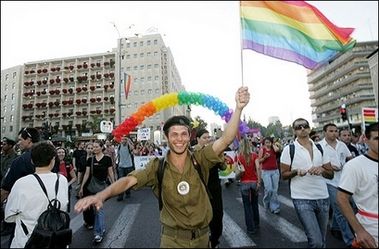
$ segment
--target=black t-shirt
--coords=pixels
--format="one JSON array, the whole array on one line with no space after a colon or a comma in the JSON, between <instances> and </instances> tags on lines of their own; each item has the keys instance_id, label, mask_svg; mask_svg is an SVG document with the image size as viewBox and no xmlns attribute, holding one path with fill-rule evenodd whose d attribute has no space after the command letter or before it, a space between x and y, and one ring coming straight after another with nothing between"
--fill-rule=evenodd
<instances>
[{"instance_id":1,"label":"black t-shirt","mask_svg":"<svg viewBox=\"0 0 379 249\"><path fill-rule=\"evenodd\" d=\"M86 162L87 152L84 150L77 150L79 149L75 150L73 154L73 158L75 158L76 167L78 171L83 172L85 170Z\"/></svg>"},{"instance_id":2,"label":"black t-shirt","mask_svg":"<svg viewBox=\"0 0 379 249\"><path fill-rule=\"evenodd\" d=\"M107 179L108 173L108 168L111 167L112 167L112 161L110 157L105 155L99 160L101 161L97 161L95 156L91 157L87 160L86 166L91 168L91 177L92 175L95 176L98 180L102 181L104 181ZM93 159L93 174L92 172L91 165Z\"/></svg>"}]
</instances>

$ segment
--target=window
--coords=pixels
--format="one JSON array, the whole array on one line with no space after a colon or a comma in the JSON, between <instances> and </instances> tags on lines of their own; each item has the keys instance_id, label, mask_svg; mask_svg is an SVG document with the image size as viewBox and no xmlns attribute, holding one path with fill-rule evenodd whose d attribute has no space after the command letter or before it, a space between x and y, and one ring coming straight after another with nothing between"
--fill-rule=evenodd
<instances>
[{"instance_id":1,"label":"window","mask_svg":"<svg viewBox=\"0 0 379 249\"><path fill-rule=\"evenodd\" d=\"M4 113L8 112L7 111L7 106L4 106Z\"/></svg>"},{"instance_id":2,"label":"window","mask_svg":"<svg viewBox=\"0 0 379 249\"><path fill-rule=\"evenodd\" d=\"M133 68L134 70L138 70L138 66L134 66Z\"/></svg>"},{"instance_id":3,"label":"window","mask_svg":"<svg viewBox=\"0 0 379 249\"><path fill-rule=\"evenodd\" d=\"M140 53L140 58L143 58L144 57L144 53Z\"/></svg>"},{"instance_id":4,"label":"window","mask_svg":"<svg viewBox=\"0 0 379 249\"><path fill-rule=\"evenodd\" d=\"M127 71L130 71L131 69L130 65L129 67L126 68Z\"/></svg>"},{"instance_id":5,"label":"window","mask_svg":"<svg viewBox=\"0 0 379 249\"><path fill-rule=\"evenodd\" d=\"M152 94L152 89L148 89L148 94Z\"/></svg>"},{"instance_id":6,"label":"window","mask_svg":"<svg viewBox=\"0 0 379 249\"><path fill-rule=\"evenodd\" d=\"M144 65L140 65L140 70L144 70Z\"/></svg>"},{"instance_id":7,"label":"window","mask_svg":"<svg viewBox=\"0 0 379 249\"><path fill-rule=\"evenodd\" d=\"M5 84L5 91L8 91L8 84Z\"/></svg>"},{"instance_id":8,"label":"window","mask_svg":"<svg viewBox=\"0 0 379 249\"><path fill-rule=\"evenodd\" d=\"M130 59L130 54L127 54L126 57L128 59Z\"/></svg>"},{"instance_id":9,"label":"window","mask_svg":"<svg viewBox=\"0 0 379 249\"><path fill-rule=\"evenodd\" d=\"M137 58L137 54L133 54L133 58Z\"/></svg>"},{"instance_id":10,"label":"window","mask_svg":"<svg viewBox=\"0 0 379 249\"><path fill-rule=\"evenodd\" d=\"M7 121L7 117L5 116L4 116L3 121L4 125Z\"/></svg>"},{"instance_id":11,"label":"window","mask_svg":"<svg viewBox=\"0 0 379 249\"><path fill-rule=\"evenodd\" d=\"M154 56L158 56L158 52L154 52Z\"/></svg>"},{"instance_id":12,"label":"window","mask_svg":"<svg viewBox=\"0 0 379 249\"><path fill-rule=\"evenodd\" d=\"M12 89L15 89L15 82L13 82L12 85Z\"/></svg>"},{"instance_id":13,"label":"window","mask_svg":"<svg viewBox=\"0 0 379 249\"><path fill-rule=\"evenodd\" d=\"M157 43L157 39L154 40L154 45L157 45L158 41Z\"/></svg>"},{"instance_id":14,"label":"window","mask_svg":"<svg viewBox=\"0 0 379 249\"><path fill-rule=\"evenodd\" d=\"M14 116L12 115L10 115L10 122L13 122L14 118Z\"/></svg>"},{"instance_id":15,"label":"window","mask_svg":"<svg viewBox=\"0 0 379 249\"><path fill-rule=\"evenodd\" d=\"M152 67L151 63L150 65L149 63L147 66L147 69L151 69Z\"/></svg>"},{"instance_id":16,"label":"window","mask_svg":"<svg viewBox=\"0 0 379 249\"><path fill-rule=\"evenodd\" d=\"M145 94L145 90L141 90L141 95L144 95Z\"/></svg>"},{"instance_id":17,"label":"window","mask_svg":"<svg viewBox=\"0 0 379 249\"><path fill-rule=\"evenodd\" d=\"M133 47L137 47L137 42L134 42L133 45Z\"/></svg>"},{"instance_id":18,"label":"window","mask_svg":"<svg viewBox=\"0 0 379 249\"><path fill-rule=\"evenodd\" d=\"M16 78L17 74L16 72L13 72L12 78L14 78L12 79Z\"/></svg>"},{"instance_id":19,"label":"window","mask_svg":"<svg viewBox=\"0 0 379 249\"><path fill-rule=\"evenodd\" d=\"M126 47L129 48L130 48L130 43L126 43Z\"/></svg>"},{"instance_id":20,"label":"window","mask_svg":"<svg viewBox=\"0 0 379 249\"><path fill-rule=\"evenodd\" d=\"M155 93L159 94L160 92L161 91L157 88L156 90L155 88Z\"/></svg>"},{"instance_id":21,"label":"window","mask_svg":"<svg viewBox=\"0 0 379 249\"><path fill-rule=\"evenodd\" d=\"M134 92L134 95L138 95L138 91L136 89Z\"/></svg>"},{"instance_id":22,"label":"window","mask_svg":"<svg viewBox=\"0 0 379 249\"><path fill-rule=\"evenodd\" d=\"M154 79L155 80L159 80L159 76L155 76Z\"/></svg>"},{"instance_id":23,"label":"window","mask_svg":"<svg viewBox=\"0 0 379 249\"><path fill-rule=\"evenodd\" d=\"M7 95L4 95L4 102L8 101L7 100Z\"/></svg>"},{"instance_id":24,"label":"window","mask_svg":"<svg viewBox=\"0 0 379 249\"><path fill-rule=\"evenodd\" d=\"M2 132L5 132L6 131L6 127L2 127Z\"/></svg>"},{"instance_id":25,"label":"window","mask_svg":"<svg viewBox=\"0 0 379 249\"><path fill-rule=\"evenodd\" d=\"M141 77L140 79L142 84L144 81L144 77Z\"/></svg>"},{"instance_id":26,"label":"window","mask_svg":"<svg viewBox=\"0 0 379 249\"><path fill-rule=\"evenodd\" d=\"M154 64L154 67L155 69L159 67L159 65L158 64Z\"/></svg>"},{"instance_id":27,"label":"window","mask_svg":"<svg viewBox=\"0 0 379 249\"><path fill-rule=\"evenodd\" d=\"M144 42L142 41L140 41L140 46L143 46Z\"/></svg>"},{"instance_id":28,"label":"window","mask_svg":"<svg viewBox=\"0 0 379 249\"><path fill-rule=\"evenodd\" d=\"M14 111L14 104L12 104L11 107L11 111Z\"/></svg>"},{"instance_id":29,"label":"window","mask_svg":"<svg viewBox=\"0 0 379 249\"><path fill-rule=\"evenodd\" d=\"M5 80L8 80L9 78L9 74L6 74L5 76Z\"/></svg>"},{"instance_id":30,"label":"window","mask_svg":"<svg viewBox=\"0 0 379 249\"><path fill-rule=\"evenodd\" d=\"M152 77L150 76L148 76L147 80L150 81L152 80Z\"/></svg>"},{"instance_id":31,"label":"window","mask_svg":"<svg viewBox=\"0 0 379 249\"><path fill-rule=\"evenodd\" d=\"M10 132L13 132L13 126L10 126L9 129Z\"/></svg>"},{"instance_id":32,"label":"window","mask_svg":"<svg viewBox=\"0 0 379 249\"><path fill-rule=\"evenodd\" d=\"M150 57L151 56L151 52L147 52L147 57Z\"/></svg>"}]
</instances>

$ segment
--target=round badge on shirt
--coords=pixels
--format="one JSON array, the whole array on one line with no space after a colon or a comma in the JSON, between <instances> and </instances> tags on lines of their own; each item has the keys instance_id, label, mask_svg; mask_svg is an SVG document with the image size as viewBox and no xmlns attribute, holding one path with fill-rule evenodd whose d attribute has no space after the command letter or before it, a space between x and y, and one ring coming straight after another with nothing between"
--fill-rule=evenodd
<instances>
[{"instance_id":1,"label":"round badge on shirt","mask_svg":"<svg viewBox=\"0 0 379 249\"><path fill-rule=\"evenodd\" d=\"M190 187L188 183L189 182L184 181L180 181L182 182L179 182L177 186L177 192L178 190L179 194L184 195L188 194L190 189Z\"/></svg>"}]
</instances>

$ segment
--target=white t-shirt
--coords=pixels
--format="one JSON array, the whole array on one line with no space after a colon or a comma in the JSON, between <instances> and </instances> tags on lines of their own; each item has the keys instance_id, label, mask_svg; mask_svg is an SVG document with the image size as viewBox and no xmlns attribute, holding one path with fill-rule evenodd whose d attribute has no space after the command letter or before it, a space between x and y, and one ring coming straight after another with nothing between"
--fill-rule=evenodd
<instances>
[{"instance_id":1,"label":"white t-shirt","mask_svg":"<svg viewBox=\"0 0 379 249\"><path fill-rule=\"evenodd\" d=\"M332 165L337 167L340 169L342 169L346 162L346 158L350 156L352 156L346 144L338 140L337 141L336 147L335 149L327 143L327 142L324 137L324 139L319 142L319 143L323 148L324 154L325 154L330 157L329 158ZM326 179L326 183L331 185L337 187L339 183L341 174L341 170L337 171L334 171L334 178L332 179Z\"/></svg>"},{"instance_id":2,"label":"white t-shirt","mask_svg":"<svg viewBox=\"0 0 379 249\"><path fill-rule=\"evenodd\" d=\"M329 197L325 180L321 175L319 176L307 174L304 177L296 176L291 179L290 189L291 193L291 198L296 199L308 199L310 200L325 199ZM325 154L325 152L323 156L312 140L310 140L312 144L313 152L313 160L311 159L310 154L306 148L299 144L297 138L294 143L295 147L295 152L292 164L291 170L300 169L307 170L313 166L321 166L329 162L329 158ZM290 165L291 163L289 148L289 144L282 150L280 161L285 164Z\"/></svg>"},{"instance_id":3,"label":"white t-shirt","mask_svg":"<svg viewBox=\"0 0 379 249\"><path fill-rule=\"evenodd\" d=\"M16 224L15 235L11 244L11 248L24 248L24 247L34 228L41 213L47 209L48 203L47 198L37 180L34 176L30 174L17 180L11 190L5 208L5 221L10 222L15 222ZM61 210L67 211L68 197L68 186L66 177L59 175L59 187L57 197L61 204ZM55 185L57 178L56 173L48 173L44 174L38 174L45 186L50 200L55 198ZM26 237L21 225L21 219L27 228L29 233Z\"/></svg>"},{"instance_id":4,"label":"white t-shirt","mask_svg":"<svg viewBox=\"0 0 379 249\"><path fill-rule=\"evenodd\" d=\"M351 193L354 200L359 210L369 213L378 215L378 161L368 157L367 155L361 155L346 163L343 169L339 184L339 188L345 192ZM356 216L358 220L362 225L375 239L378 245L378 218L372 218L362 215L358 212Z\"/></svg>"}]
</instances>

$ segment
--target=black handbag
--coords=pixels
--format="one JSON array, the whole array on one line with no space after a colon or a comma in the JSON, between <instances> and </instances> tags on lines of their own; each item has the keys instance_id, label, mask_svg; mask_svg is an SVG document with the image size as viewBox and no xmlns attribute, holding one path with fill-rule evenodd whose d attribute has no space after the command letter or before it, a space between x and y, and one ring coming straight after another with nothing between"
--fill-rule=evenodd
<instances>
[{"instance_id":1,"label":"black handbag","mask_svg":"<svg viewBox=\"0 0 379 249\"><path fill-rule=\"evenodd\" d=\"M93 173L93 162L94 158L92 156L91 169L91 178L90 182L87 187L87 190L92 193L97 193L103 190L107 187L106 181L102 181L96 178Z\"/></svg>"}]
</instances>

